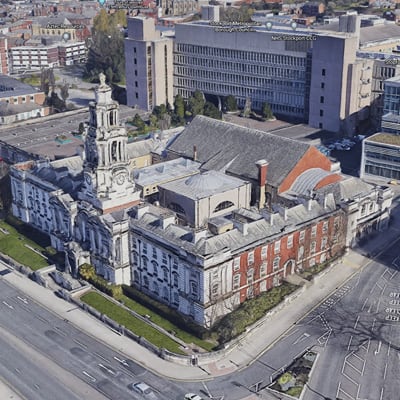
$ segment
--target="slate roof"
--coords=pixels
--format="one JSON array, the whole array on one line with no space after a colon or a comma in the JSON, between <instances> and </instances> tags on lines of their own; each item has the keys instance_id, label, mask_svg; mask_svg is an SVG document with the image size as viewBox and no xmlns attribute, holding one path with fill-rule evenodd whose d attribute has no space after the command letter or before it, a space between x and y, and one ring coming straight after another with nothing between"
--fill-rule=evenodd
<instances>
[{"instance_id":1,"label":"slate roof","mask_svg":"<svg viewBox=\"0 0 400 400\"><path fill-rule=\"evenodd\" d=\"M0 98L3 98L13 96L25 95L38 93L38 90L30 85L24 83L14 78L10 77L6 75L0 75Z\"/></svg>"},{"instance_id":2,"label":"slate roof","mask_svg":"<svg viewBox=\"0 0 400 400\"><path fill-rule=\"evenodd\" d=\"M257 180L258 174L257 161L263 159L269 162L267 177L268 183L278 187L311 146L305 143L256 130L247 128L234 124L220 121L203 116L196 116L188 127L168 146L167 151L189 158L193 157L193 146L197 147L197 160L203 163L202 168L208 170L221 170L246 179Z\"/></svg>"},{"instance_id":3,"label":"slate roof","mask_svg":"<svg viewBox=\"0 0 400 400\"><path fill-rule=\"evenodd\" d=\"M321 188L316 191L320 194L325 194L332 193L337 203L341 201L347 201L354 198L366 196L374 192L374 186L365 182L358 178L354 177L347 177L347 178Z\"/></svg>"},{"instance_id":4,"label":"slate roof","mask_svg":"<svg viewBox=\"0 0 400 400\"><path fill-rule=\"evenodd\" d=\"M311 200L312 204L310 209L304 205L300 204L287 210L287 220L285 220L281 214L273 214L273 223L271 224L268 219L262 218L249 223L248 227L247 234L243 234L237 229L233 229L227 232L217 235L211 235L209 232L206 237L200 239L195 243L186 240L191 237L189 229L172 224L164 230L157 221L159 220L160 210L153 206L149 206L149 212L145 213L139 220L135 220L131 225L133 229L143 235L149 234L152 238L156 237L163 242L204 258L225 252L233 254L240 253L245 248L252 248L257 244L270 242L275 238L296 230L298 226L315 220L333 212L336 210L336 205L331 195L328 199L327 207L325 208L315 200Z\"/></svg>"}]
</instances>

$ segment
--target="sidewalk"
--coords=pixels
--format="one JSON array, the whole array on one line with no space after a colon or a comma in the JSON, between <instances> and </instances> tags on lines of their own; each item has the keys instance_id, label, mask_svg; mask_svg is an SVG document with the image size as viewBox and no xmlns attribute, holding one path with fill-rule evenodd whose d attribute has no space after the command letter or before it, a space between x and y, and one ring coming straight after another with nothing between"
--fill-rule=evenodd
<instances>
[{"instance_id":1,"label":"sidewalk","mask_svg":"<svg viewBox=\"0 0 400 400\"><path fill-rule=\"evenodd\" d=\"M225 358L201 367L191 367L175 364L161 359L135 342L112 331L98 320L72 305L55 296L53 292L38 285L17 272L5 275L3 279L28 295L34 300L62 318L67 320L86 333L122 353L127 357L135 360L158 375L177 380L189 381L210 379L214 376L225 375L246 367L253 362L270 347L289 329L301 318L319 304L334 290L345 282L371 260L361 254L377 254L386 246L399 237L399 223L396 219L394 224L386 231L370 241L358 252L350 250L340 263L332 266L323 274L293 302L285 306L282 311L274 315L267 321L251 331L238 347L232 350ZM0 269L4 265L0 262Z\"/></svg>"}]
</instances>

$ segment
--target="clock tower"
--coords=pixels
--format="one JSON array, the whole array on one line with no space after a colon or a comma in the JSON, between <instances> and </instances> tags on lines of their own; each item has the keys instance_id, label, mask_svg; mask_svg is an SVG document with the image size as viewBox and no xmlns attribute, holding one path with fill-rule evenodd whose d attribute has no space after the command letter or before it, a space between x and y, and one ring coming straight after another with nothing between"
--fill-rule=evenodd
<instances>
[{"instance_id":1,"label":"clock tower","mask_svg":"<svg viewBox=\"0 0 400 400\"><path fill-rule=\"evenodd\" d=\"M129 163L127 152L127 143L128 139L125 127L119 125L119 104L111 98L111 89L105 82L105 75L100 73L100 84L96 90L96 101L89 104L90 119L89 124L83 135L84 144L83 185L80 195L81 199L89 202L104 213L108 211L130 206L139 200L139 191L135 191L135 187L128 169Z\"/></svg>"}]
</instances>

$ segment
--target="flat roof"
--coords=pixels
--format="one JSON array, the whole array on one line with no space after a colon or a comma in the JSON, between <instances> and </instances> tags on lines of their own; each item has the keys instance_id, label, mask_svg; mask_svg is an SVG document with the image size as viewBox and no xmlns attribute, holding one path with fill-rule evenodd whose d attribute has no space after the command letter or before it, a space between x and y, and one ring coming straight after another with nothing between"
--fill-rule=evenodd
<instances>
[{"instance_id":1,"label":"flat roof","mask_svg":"<svg viewBox=\"0 0 400 400\"><path fill-rule=\"evenodd\" d=\"M400 135L393 134L387 133L378 133L366 139L366 141L392 145L396 146L400 146Z\"/></svg>"},{"instance_id":2,"label":"flat roof","mask_svg":"<svg viewBox=\"0 0 400 400\"><path fill-rule=\"evenodd\" d=\"M5 126L0 126L0 141L4 142L18 149L34 154L53 159L73 156L79 154L78 148L83 147L83 142L80 136L75 136L70 132L78 132L80 122L84 122L89 120L89 113L88 108L72 111L60 116L55 115L29 120L24 120L23 122ZM120 104L119 113L121 124L127 117L132 117L139 111ZM55 139L61 135L65 135L67 140L60 142Z\"/></svg>"}]
</instances>

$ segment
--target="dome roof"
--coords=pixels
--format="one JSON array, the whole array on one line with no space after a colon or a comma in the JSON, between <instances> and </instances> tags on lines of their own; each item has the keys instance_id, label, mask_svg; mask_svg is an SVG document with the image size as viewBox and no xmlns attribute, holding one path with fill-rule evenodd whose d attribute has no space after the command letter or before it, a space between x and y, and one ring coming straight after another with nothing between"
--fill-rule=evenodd
<instances>
[{"instance_id":1,"label":"dome roof","mask_svg":"<svg viewBox=\"0 0 400 400\"><path fill-rule=\"evenodd\" d=\"M214 190L218 188L222 185L221 179L217 176L212 175L208 172L204 172L206 173L197 174L190 177L185 181L185 185L189 187L201 191L206 190Z\"/></svg>"}]
</instances>

